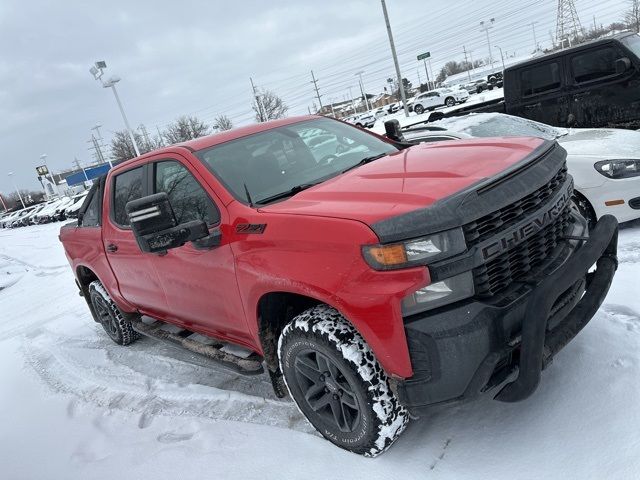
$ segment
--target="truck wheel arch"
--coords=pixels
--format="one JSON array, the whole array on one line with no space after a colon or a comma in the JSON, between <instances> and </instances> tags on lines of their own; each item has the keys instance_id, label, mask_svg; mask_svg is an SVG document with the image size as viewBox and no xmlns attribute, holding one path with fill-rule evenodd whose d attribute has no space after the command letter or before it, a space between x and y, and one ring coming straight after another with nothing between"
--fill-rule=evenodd
<instances>
[{"instance_id":1,"label":"truck wheel arch","mask_svg":"<svg viewBox=\"0 0 640 480\"><path fill-rule=\"evenodd\" d=\"M76 277L78 286L81 294L85 300L92 314L92 318L96 321L96 315L92 304L90 300L89 291L89 286L92 282L96 280L100 280L96 274L89 268L85 266L81 265L76 268Z\"/></svg>"}]
</instances>

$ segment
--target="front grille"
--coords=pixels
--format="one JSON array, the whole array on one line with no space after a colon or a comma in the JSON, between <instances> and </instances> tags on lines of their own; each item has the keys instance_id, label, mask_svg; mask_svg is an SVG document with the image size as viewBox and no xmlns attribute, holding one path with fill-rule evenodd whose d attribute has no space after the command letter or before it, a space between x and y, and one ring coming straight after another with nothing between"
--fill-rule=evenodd
<instances>
[{"instance_id":1,"label":"front grille","mask_svg":"<svg viewBox=\"0 0 640 480\"><path fill-rule=\"evenodd\" d=\"M571 208L569 204L552 223L531 237L514 247L473 270L475 289L476 295L480 297L491 297L501 292L514 282L524 280L528 274L532 274L537 267L541 266L558 244L570 222L571 214Z\"/></svg>"},{"instance_id":2,"label":"front grille","mask_svg":"<svg viewBox=\"0 0 640 480\"><path fill-rule=\"evenodd\" d=\"M484 298L493 296L501 292L514 282L524 280L527 275L535 274L535 269L541 266L556 247L570 222L570 208L569 204L553 222L529 238L474 269L473 272L476 296ZM510 204L463 226L467 247L470 248L503 232L533 214L549 201L565 184L567 177L566 162L551 180L533 192Z\"/></svg>"},{"instance_id":3,"label":"front grille","mask_svg":"<svg viewBox=\"0 0 640 480\"><path fill-rule=\"evenodd\" d=\"M484 216L473 222L467 224L463 227L466 243L469 248L479 243L501 231L503 231L523 219L531 213L535 211L557 192L564 183L567 177L567 168L565 163L552 179L546 184L530 194L511 204Z\"/></svg>"}]
</instances>

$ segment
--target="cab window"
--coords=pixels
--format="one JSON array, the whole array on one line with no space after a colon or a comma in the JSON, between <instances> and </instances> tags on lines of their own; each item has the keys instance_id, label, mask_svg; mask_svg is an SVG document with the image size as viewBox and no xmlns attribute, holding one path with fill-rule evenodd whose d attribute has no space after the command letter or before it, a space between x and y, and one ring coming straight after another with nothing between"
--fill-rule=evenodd
<instances>
[{"instance_id":1,"label":"cab window","mask_svg":"<svg viewBox=\"0 0 640 480\"><path fill-rule=\"evenodd\" d=\"M616 67L615 63L619 56L616 50L612 47L607 47L592 50L572 56L571 62L573 77L576 83L581 83L588 82L611 76L616 74Z\"/></svg>"},{"instance_id":2,"label":"cab window","mask_svg":"<svg viewBox=\"0 0 640 480\"><path fill-rule=\"evenodd\" d=\"M168 196L178 224L196 220L202 220L209 225L217 224L220 219L219 212L215 205L203 188L184 165L174 160L155 162L155 173L154 177L155 193L165 192Z\"/></svg>"},{"instance_id":3,"label":"cab window","mask_svg":"<svg viewBox=\"0 0 640 480\"><path fill-rule=\"evenodd\" d=\"M100 203L101 189L95 188L87 200L89 202L82 216L81 221L81 227L94 227L100 225L100 211L101 201Z\"/></svg>"},{"instance_id":4,"label":"cab window","mask_svg":"<svg viewBox=\"0 0 640 480\"><path fill-rule=\"evenodd\" d=\"M143 167L139 167L119 174L114 177L113 190L114 190L113 199L113 219L119 226L129 226L129 219L126 213L125 206L129 201L141 198L143 195Z\"/></svg>"},{"instance_id":5,"label":"cab window","mask_svg":"<svg viewBox=\"0 0 640 480\"><path fill-rule=\"evenodd\" d=\"M561 87L560 71L558 62L549 62L542 64L533 66L522 70L520 76L522 96L529 96L543 93L555 90Z\"/></svg>"}]
</instances>

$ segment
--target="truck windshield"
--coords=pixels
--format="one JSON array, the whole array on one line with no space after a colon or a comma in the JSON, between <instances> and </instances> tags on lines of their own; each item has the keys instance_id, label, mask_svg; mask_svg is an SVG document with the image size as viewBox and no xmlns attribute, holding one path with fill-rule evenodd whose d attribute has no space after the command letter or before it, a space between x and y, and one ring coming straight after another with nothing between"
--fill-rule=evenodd
<instances>
[{"instance_id":1,"label":"truck windshield","mask_svg":"<svg viewBox=\"0 0 640 480\"><path fill-rule=\"evenodd\" d=\"M634 34L621 38L620 40L636 57L640 58L640 35Z\"/></svg>"},{"instance_id":2,"label":"truck windshield","mask_svg":"<svg viewBox=\"0 0 640 480\"><path fill-rule=\"evenodd\" d=\"M205 163L236 199L249 204L262 204L288 197L306 188L326 180L367 161L395 152L398 148L358 128L330 119L314 119L284 126L238 139L196 152L197 157Z\"/></svg>"}]
</instances>

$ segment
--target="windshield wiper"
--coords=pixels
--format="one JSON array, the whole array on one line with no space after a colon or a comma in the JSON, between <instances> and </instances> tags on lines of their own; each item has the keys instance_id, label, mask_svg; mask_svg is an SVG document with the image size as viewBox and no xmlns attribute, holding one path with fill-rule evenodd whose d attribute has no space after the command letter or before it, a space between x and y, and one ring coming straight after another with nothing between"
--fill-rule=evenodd
<instances>
[{"instance_id":1,"label":"windshield wiper","mask_svg":"<svg viewBox=\"0 0 640 480\"><path fill-rule=\"evenodd\" d=\"M380 154L363 158L361 161L353 165L342 171L342 173L349 171L358 167L366 164L381 158L388 155L386 154L388 153L382 153Z\"/></svg>"},{"instance_id":2,"label":"windshield wiper","mask_svg":"<svg viewBox=\"0 0 640 480\"><path fill-rule=\"evenodd\" d=\"M319 183L320 182L312 183L303 184L295 186L288 190L265 198L254 202L254 205L260 205L265 204L281 199L287 198L294 195Z\"/></svg>"}]
</instances>

